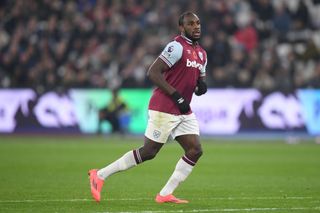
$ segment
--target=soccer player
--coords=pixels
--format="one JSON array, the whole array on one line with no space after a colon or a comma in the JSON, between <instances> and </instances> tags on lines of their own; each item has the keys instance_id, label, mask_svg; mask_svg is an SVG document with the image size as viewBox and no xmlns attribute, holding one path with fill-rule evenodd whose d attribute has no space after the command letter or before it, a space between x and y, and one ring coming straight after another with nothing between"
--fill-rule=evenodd
<instances>
[{"instance_id":1,"label":"soccer player","mask_svg":"<svg viewBox=\"0 0 320 213\"><path fill-rule=\"evenodd\" d=\"M180 183L188 177L202 154L202 150L199 138L199 127L196 118L189 105L191 101L193 93L199 96L205 94L207 90L205 80L205 76L207 60L206 52L198 43L201 33L201 28L200 21L197 15L191 12L185 12L179 18L179 29L181 33L172 42L168 43L163 51L150 67L147 74L156 87L150 100L148 112L149 116L147 127L145 133L145 138L144 145L137 149L129 151L116 161L99 170L93 169L89 171L89 176L92 196L98 203L101 199L101 191L105 180L115 173L126 170L143 162L154 158L161 148L167 141L170 136L178 142L184 150L186 152L177 163L174 171L166 184L156 196L154 200L158 203L188 203L187 200L176 198L173 193Z\"/></svg>"}]
</instances>

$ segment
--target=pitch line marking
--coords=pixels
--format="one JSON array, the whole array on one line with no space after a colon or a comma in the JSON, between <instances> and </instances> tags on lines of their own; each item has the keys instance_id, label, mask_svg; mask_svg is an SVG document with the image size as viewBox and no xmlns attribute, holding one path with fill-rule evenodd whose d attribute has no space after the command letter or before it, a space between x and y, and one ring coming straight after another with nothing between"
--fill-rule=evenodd
<instances>
[{"instance_id":1,"label":"pitch line marking","mask_svg":"<svg viewBox=\"0 0 320 213\"><path fill-rule=\"evenodd\" d=\"M201 198L190 198L190 200L306 200L315 199L314 203L315 202L319 202L320 198L314 197L205 197ZM93 199L83 198L79 198L77 199L42 199L37 200L35 199L15 200L0 200L0 203L31 203L36 202L40 203L57 202L89 202L94 201ZM130 201L153 200L153 198L117 198L119 199L113 198L106 198L105 201Z\"/></svg>"},{"instance_id":2,"label":"pitch line marking","mask_svg":"<svg viewBox=\"0 0 320 213\"><path fill-rule=\"evenodd\" d=\"M291 208L235 208L217 209L219 208L213 209L203 209L183 210L172 210L164 211L166 210L147 211L135 211L115 212L97 212L100 213L167 213L175 212L180 213L186 213L191 212L189 213L198 212L248 212L255 211L253 212L260 211L281 211L288 210L292 211L311 210L315 210L320 211L320 207L293 207Z\"/></svg>"},{"instance_id":3,"label":"pitch line marking","mask_svg":"<svg viewBox=\"0 0 320 213\"><path fill-rule=\"evenodd\" d=\"M289 199L287 200L299 200L314 199L318 199L314 197L288 197L280 196L278 197L211 197L195 198L192 200L272 200L276 199L283 200Z\"/></svg>"}]
</instances>

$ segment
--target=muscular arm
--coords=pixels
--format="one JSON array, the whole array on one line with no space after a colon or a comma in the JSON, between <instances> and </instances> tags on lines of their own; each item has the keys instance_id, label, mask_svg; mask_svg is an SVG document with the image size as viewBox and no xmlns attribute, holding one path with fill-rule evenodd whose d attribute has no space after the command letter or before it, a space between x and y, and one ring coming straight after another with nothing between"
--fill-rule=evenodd
<instances>
[{"instance_id":1,"label":"muscular arm","mask_svg":"<svg viewBox=\"0 0 320 213\"><path fill-rule=\"evenodd\" d=\"M163 72L169 68L168 65L159 58L157 58L150 67L147 73L147 75L152 82L157 86L164 92L169 95L171 95L177 90L169 84L168 83L165 79L163 75Z\"/></svg>"}]
</instances>

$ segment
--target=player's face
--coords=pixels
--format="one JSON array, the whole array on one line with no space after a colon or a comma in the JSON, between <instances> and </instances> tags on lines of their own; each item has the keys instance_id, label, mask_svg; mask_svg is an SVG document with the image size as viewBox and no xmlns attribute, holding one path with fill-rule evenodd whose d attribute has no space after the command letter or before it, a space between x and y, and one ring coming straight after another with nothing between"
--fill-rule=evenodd
<instances>
[{"instance_id":1,"label":"player's face","mask_svg":"<svg viewBox=\"0 0 320 213\"><path fill-rule=\"evenodd\" d=\"M184 19L183 26L180 26L180 29L181 31L185 36L193 41L197 41L200 39L201 33L201 24L199 18L195 15L188 15L190 16L185 16Z\"/></svg>"}]
</instances>

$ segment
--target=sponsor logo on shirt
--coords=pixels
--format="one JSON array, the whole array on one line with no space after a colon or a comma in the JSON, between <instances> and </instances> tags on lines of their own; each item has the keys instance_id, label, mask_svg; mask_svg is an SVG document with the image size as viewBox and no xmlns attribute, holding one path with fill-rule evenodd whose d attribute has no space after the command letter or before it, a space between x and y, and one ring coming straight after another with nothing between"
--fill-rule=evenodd
<instances>
[{"instance_id":1,"label":"sponsor logo on shirt","mask_svg":"<svg viewBox=\"0 0 320 213\"><path fill-rule=\"evenodd\" d=\"M186 67L191 67L196 68L200 70L202 70L203 66L202 64L198 63L194 60L195 61L189 61L191 60L187 59Z\"/></svg>"}]
</instances>

